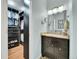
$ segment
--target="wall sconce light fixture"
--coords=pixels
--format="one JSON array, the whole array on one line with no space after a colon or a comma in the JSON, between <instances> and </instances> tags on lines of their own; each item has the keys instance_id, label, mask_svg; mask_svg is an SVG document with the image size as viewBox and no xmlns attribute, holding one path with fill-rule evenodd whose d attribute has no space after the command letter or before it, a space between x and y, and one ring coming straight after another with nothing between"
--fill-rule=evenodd
<instances>
[{"instance_id":1,"label":"wall sconce light fixture","mask_svg":"<svg viewBox=\"0 0 79 59\"><path fill-rule=\"evenodd\" d=\"M63 5L62 6L52 9L54 10L49 10L48 12L48 16L49 15L55 14L59 12L63 12L65 9Z\"/></svg>"},{"instance_id":2,"label":"wall sconce light fixture","mask_svg":"<svg viewBox=\"0 0 79 59\"><path fill-rule=\"evenodd\" d=\"M42 21L41 20L41 24L45 24L47 21L47 17L44 17Z\"/></svg>"}]
</instances>

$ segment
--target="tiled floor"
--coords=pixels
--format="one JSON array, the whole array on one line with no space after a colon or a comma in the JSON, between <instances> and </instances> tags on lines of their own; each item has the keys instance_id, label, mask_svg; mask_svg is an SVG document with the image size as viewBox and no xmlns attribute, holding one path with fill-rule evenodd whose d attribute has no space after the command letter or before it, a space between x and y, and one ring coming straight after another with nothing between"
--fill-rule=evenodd
<instances>
[{"instance_id":1,"label":"tiled floor","mask_svg":"<svg viewBox=\"0 0 79 59\"><path fill-rule=\"evenodd\" d=\"M23 52L23 45L19 45L19 46L12 48L8 50L8 59L24 59Z\"/></svg>"}]
</instances>

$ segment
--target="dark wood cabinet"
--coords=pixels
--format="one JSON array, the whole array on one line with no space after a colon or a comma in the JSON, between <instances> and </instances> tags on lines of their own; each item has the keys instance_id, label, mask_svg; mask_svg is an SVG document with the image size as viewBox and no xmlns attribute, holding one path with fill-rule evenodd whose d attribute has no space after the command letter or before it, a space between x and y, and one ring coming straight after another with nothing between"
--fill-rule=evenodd
<instances>
[{"instance_id":1,"label":"dark wood cabinet","mask_svg":"<svg viewBox=\"0 0 79 59\"><path fill-rule=\"evenodd\" d=\"M50 59L69 59L69 39L60 38L52 37L42 36L42 41L41 39L42 43L42 50L41 48L42 52L42 56L45 56L49 58Z\"/></svg>"}]
</instances>

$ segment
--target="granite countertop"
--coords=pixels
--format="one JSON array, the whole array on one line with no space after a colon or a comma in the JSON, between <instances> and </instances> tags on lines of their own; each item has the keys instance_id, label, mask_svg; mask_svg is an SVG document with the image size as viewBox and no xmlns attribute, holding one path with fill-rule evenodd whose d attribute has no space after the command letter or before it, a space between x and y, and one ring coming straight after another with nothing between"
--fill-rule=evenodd
<instances>
[{"instance_id":1,"label":"granite countertop","mask_svg":"<svg viewBox=\"0 0 79 59\"><path fill-rule=\"evenodd\" d=\"M52 32L54 33L44 32L40 34L43 36L53 37L65 39L69 39L69 35L65 35L64 33Z\"/></svg>"}]
</instances>

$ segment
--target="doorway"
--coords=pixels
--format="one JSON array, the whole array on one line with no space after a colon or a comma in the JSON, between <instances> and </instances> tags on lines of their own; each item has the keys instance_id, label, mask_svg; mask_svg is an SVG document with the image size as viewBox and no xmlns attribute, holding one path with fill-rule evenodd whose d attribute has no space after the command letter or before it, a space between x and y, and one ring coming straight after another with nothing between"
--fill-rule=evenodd
<instances>
[{"instance_id":1,"label":"doorway","mask_svg":"<svg viewBox=\"0 0 79 59\"><path fill-rule=\"evenodd\" d=\"M27 0L8 0L8 59L29 59L29 5L30 1L29 0L25 1Z\"/></svg>"}]
</instances>

